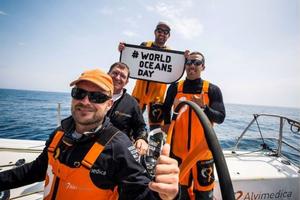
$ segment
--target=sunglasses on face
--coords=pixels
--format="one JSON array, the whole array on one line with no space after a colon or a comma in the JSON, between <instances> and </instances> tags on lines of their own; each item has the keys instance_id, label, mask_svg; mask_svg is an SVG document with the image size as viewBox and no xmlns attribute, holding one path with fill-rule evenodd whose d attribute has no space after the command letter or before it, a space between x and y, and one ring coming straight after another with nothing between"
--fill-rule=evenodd
<instances>
[{"instance_id":1,"label":"sunglasses on face","mask_svg":"<svg viewBox=\"0 0 300 200\"><path fill-rule=\"evenodd\" d=\"M159 34L164 33L162 34L167 35L171 32L169 30L165 30L160 28L157 28L156 30Z\"/></svg>"},{"instance_id":2,"label":"sunglasses on face","mask_svg":"<svg viewBox=\"0 0 300 200\"><path fill-rule=\"evenodd\" d=\"M77 100L81 100L85 98L88 94L88 98L91 103L103 103L111 98L112 97L107 96L107 95L100 92L90 92L83 89L74 87L71 92L72 99L73 98Z\"/></svg>"},{"instance_id":3,"label":"sunglasses on face","mask_svg":"<svg viewBox=\"0 0 300 200\"><path fill-rule=\"evenodd\" d=\"M186 65L190 65L195 64L193 65L198 66L202 64L204 62L201 60L187 60L186 63Z\"/></svg>"}]
</instances>

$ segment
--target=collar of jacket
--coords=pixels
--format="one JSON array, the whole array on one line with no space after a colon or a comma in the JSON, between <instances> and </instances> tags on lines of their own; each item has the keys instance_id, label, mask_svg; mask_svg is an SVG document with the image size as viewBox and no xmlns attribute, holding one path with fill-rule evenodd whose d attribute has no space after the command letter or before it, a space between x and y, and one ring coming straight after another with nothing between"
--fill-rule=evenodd
<instances>
[{"instance_id":1,"label":"collar of jacket","mask_svg":"<svg viewBox=\"0 0 300 200\"><path fill-rule=\"evenodd\" d=\"M70 117L63 119L61 123L61 127L62 131L64 131L66 137L71 137L71 134L74 132L75 128L75 122L72 116L68 116ZM107 117L105 117L101 128L95 132L92 131L94 130L90 130L91 133L87 135L83 135L83 137L79 139L80 143L82 141L86 141L91 139L94 138L100 134L104 129L109 128L109 127L111 124L110 119Z\"/></svg>"}]
</instances>

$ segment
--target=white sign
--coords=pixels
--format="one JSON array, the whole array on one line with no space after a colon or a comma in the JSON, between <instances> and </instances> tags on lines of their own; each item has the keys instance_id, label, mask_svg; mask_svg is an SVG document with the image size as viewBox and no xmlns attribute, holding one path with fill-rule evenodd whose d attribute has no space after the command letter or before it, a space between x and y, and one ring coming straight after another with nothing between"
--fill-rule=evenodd
<instances>
[{"instance_id":1,"label":"white sign","mask_svg":"<svg viewBox=\"0 0 300 200\"><path fill-rule=\"evenodd\" d=\"M148 80L153 81L166 83L170 83L175 82L180 79L184 72L184 67L185 61L184 52L171 50L160 49L156 49L147 47L128 44L125 44L125 47L120 56L120 62L127 64L130 69L130 77L136 79Z\"/></svg>"}]
</instances>

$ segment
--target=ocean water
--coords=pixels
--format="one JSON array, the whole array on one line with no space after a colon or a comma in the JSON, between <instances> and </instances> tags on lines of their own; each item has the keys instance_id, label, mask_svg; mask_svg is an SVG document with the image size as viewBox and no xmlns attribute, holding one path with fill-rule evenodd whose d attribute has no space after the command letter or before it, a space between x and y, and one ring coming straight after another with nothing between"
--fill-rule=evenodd
<instances>
[{"instance_id":1,"label":"ocean water","mask_svg":"<svg viewBox=\"0 0 300 200\"><path fill-rule=\"evenodd\" d=\"M59 122L58 113L58 106L60 106L61 118L64 118L70 115L70 106L71 98L69 93L46 92L5 89L0 89L0 138L24 139L41 140L46 140L51 133L57 126ZM253 118L253 113L263 113L276 114L288 117L295 120L300 121L300 108L273 107L248 105L226 104L226 118L223 124L213 126L222 148L227 149L233 147L238 137ZM291 144L297 146L300 150L300 135L292 134L289 130L289 125L284 130L284 138ZM267 125L260 127L263 131L268 133L279 129L278 122L267 121ZM300 163L300 154L290 149L283 149L292 159L298 163ZM259 137L259 134L254 135L255 127L251 127L249 137ZM247 147L254 146L254 141L249 140L249 141L243 144Z\"/></svg>"}]
</instances>

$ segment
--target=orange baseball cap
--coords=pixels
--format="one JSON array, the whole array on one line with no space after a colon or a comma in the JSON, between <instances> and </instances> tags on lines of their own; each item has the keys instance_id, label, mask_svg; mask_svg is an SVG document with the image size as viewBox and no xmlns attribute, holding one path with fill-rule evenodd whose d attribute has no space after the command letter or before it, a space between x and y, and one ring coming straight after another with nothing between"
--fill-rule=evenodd
<instances>
[{"instance_id":1,"label":"orange baseball cap","mask_svg":"<svg viewBox=\"0 0 300 200\"><path fill-rule=\"evenodd\" d=\"M87 81L91 82L109 93L111 97L113 94L113 88L114 90L112 78L106 73L101 70L97 69L93 69L95 70L88 70L82 73L79 78L70 83L70 86L73 86L77 84L78 82L83 81Z\"/></svg>"}]
</instances>

